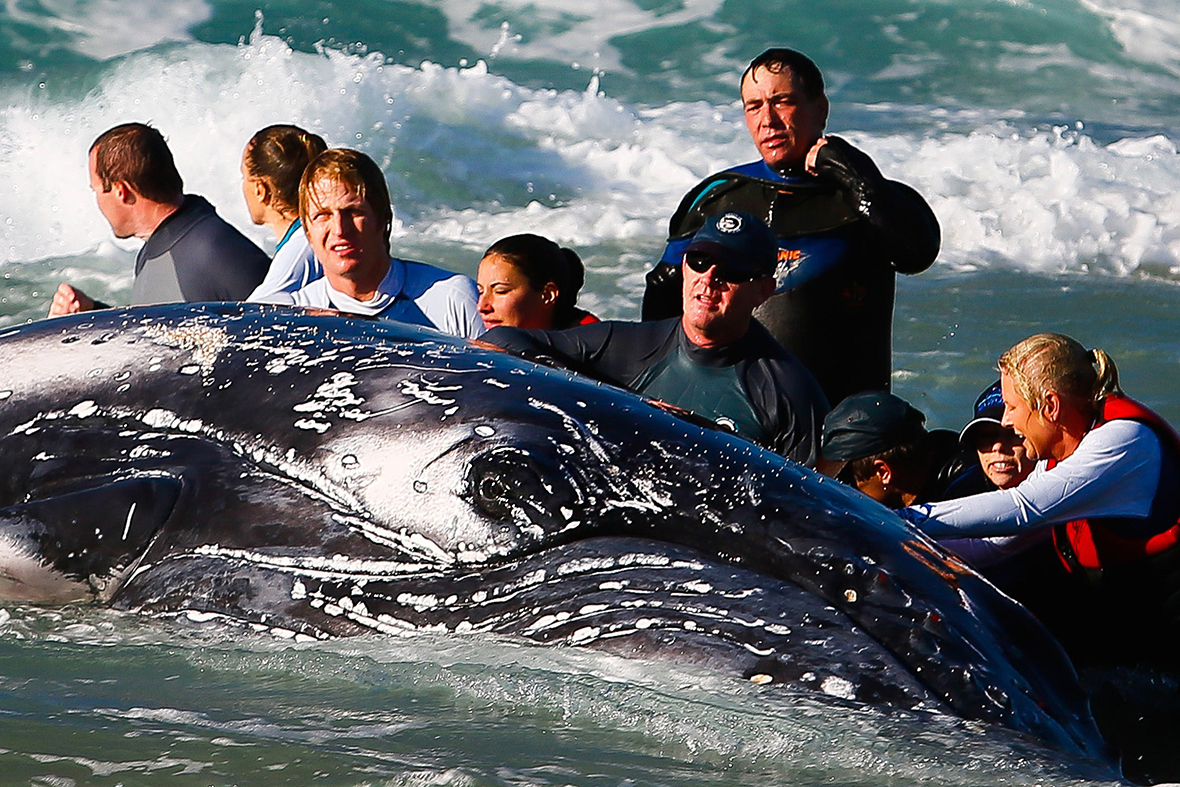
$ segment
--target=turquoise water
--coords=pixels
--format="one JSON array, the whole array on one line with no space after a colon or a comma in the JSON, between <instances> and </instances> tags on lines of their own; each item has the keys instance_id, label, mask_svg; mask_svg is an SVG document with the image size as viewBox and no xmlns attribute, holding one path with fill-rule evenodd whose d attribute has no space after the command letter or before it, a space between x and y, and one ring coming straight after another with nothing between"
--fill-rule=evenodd
<instances>
[{"instance_id":1,"label":"turquoise water","mask_svg":"<svg viewBox=\"0 0 1180 787\"><path fill-rule=\"evenodd\" d=\"M932 271L899 281L895 337L895 388L929 414L931 425L958 428L1002 349L1035 330L1065 330L1118 360L1126 389L1179 422L1180 302L1180 14L1173 0L957 0L762 1L654 0L451 2L12 0L0 12L0 324L37 319L61 279L118 303L128 297L136 242L115 241L93 203L85 173L86 150L97 133L121 121L151 121L168 137L189 190L206 195L227 218L270 249L274 240L250 225L239 189L238 161L245 139L265 124L292 121L372 154L387 173L395 203L395 249L472 274L481 250L503 234L535 230L580 250L589 267L583 304L605 317L637 317L644 274L661 249L666 221L684 191L709 172L756 157L736 104L736 75L765 45L785 44L809 51L826 73L833 105L830 127L872 154L884 171L925 193L943 225L943 252ZM511 643L370 640L304 648L174 629L98 612L55 613L10 607L0 617L0 782L18 784L737 784L995 784L1062 783L1069 776L1051 756L989 730L779 697L714 678L592 655L523 649Z\"/></svg>"}]
</instances>

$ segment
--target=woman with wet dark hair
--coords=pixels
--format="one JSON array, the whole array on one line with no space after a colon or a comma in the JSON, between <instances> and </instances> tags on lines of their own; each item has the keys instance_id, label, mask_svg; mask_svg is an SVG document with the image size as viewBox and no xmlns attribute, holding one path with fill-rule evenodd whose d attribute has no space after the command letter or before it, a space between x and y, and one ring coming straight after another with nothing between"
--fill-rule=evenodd
<instances>
[{"instance_id":1,"label":"woman with wet dark hair","mask_svg":"<svg viewBox=\"0 0 1180 787\"><path fill-rule=\"evenodd\" d=\"M322 268L312 252L299 218L298 193L300 180L308 163L327 148L324 139L294 125L272 125L257 132L245 147L241 164L243 193L253 223L271 228L277 240L276 251L265 279L250 296L250 301L265 301L270 296L280 292L294 292L322 275Z\"/></svg>"},{"instance_id":2,"label":"woman with wet dark hair","mask_svg":"<svg viewBox=\"0 0 1180 787\"><path fill-rule=\"evenodd\" d=\"M577 295L584 282L584 266L576 253L544 237L532 234L520 234L501 239L486 250L480 263L477 278L479 297L478 310L487 328L503 325L523 328L560 329L599 321L596 317L576 306Z\"/></svg>"}]
</instances>

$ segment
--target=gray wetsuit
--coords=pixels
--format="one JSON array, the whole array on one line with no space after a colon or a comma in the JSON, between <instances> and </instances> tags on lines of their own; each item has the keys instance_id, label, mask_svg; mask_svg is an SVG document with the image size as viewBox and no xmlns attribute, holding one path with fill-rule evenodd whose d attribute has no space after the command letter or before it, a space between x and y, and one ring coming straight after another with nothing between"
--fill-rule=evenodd
<instances>
[{"instance_id":1,"label":"gray wetsuit","mask_svg":"<svg viewBox=\"0 0 1180 787\"><path fill-rule=\"evenodd\" d=\"M136 271L131 302L134 306L176 302L233 301L246 299L265 277L270 261L265 253L236 229L219 217L211 204L199 195L185 195L182 207L163 221L148 239L136 258Z\"/></svg>"}]
</instances>

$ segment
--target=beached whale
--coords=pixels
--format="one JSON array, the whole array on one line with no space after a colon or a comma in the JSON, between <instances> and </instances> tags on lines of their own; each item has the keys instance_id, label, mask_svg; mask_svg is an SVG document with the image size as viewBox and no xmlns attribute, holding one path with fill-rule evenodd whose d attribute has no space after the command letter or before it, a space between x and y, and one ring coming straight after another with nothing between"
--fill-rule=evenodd
<instances>
[{"instance_id":1,"label":"beached whale","mask_svg":"<svg viewBox=\"0 0 1180 787\"><path fill-rule=\"evenodd\" d=\"M846 488L735 437L685 422L628 393L416 327L272 307L202 305L104 311L21 326L0 334L0 600L52 603L96 600L122 609L247 625L283 636L321 638L371 632L486 631L713 666L755 681L899 708L946 711L1028 732L1069 750L1100 757L1102 745L1070 666L1057 645L1027 613L886 510Z\"/></svg>"}]
</instances>

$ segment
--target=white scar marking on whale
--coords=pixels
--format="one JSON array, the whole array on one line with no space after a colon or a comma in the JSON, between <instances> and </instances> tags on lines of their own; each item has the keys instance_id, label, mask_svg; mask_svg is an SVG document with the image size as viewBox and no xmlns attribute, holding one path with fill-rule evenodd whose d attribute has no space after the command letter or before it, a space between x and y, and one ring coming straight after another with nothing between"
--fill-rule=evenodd
<instances>
[{"instance_id":1,"label":"white scar marking on whale","mask_svg":"<svg viewBox=\"0 0 1180 787\"><path fill-rule=\"evenodd\" d=\"M223 626L245 626L257 633L269 633L281 639L293 640L298 643L307 643L314 642L318 639L330 639L330 635L324 632L314 632L315 636L278 627L271 627L264 624L244 621L224 614L202 610L186 609L180 611L175 615L199 624L214 623Z\"/></svg>"},{"instance_id":2,"label":"white scar marking on whale","mask_svg":"<svg viewBox=\"0 0 1180 787\"><path fill-rule=\"evenodd\" d=\"M95 414L99 409L96 403L92 400L85 400L76 405L67 412L68 415L80 418L87 418Z\"/></svg>"},{"instance_id":3,"label":"white scar marking on whale","mask_svg":"<svg viewBox=\"0 0 1180 787\"><path fill-rule=\"evenodd\" d=\"M372 580L388 579L391 575L412 574L440 568L438 563L412 560L386 560L350 558L344 555L324 556L281 556L243 549L224 548L214 544L196 547L192 554L246 562L286 573L321 579L342 580L349 579L360 585ZM448 559L446 563L454 563L452 559L435 546L436 550Z\"/></svg>"},{"instance_id":4,"label":"white scar marking on whale","mask_svg":"<svg viewBox=\"0 0 1180 787\"><path fill-rule=\"evenodd\" d=\"M571 613L567 611L563 611L555 613L543 615L532 622L524 630L524 634L533 634L568 620L572 617Z\"/></svg>"},{"instance_id":5,"label":"white scar marking on whale","mask_svg":"<svg viewBox=\"0 0 1180 787\"><path fill-rule=\"evenodd\" d=\"M455 399L442 396L440 394L455 391L462 390L462 385L440 385L424 381L404 380L399 383L399 388L404 395L411 397L425 404L437 406L449 406L456 403ZM391 408L387 412L391 412L396 409L402 409L406 404L396 408Z\"/></svg>"},{"instance_id":6,"label":"white scar marking on whale","mask_svg":"<svg viewBox=\"0 0 1180 787\"><path fill-rule=\"evenodd\" d=\"M136 509L137 503L133 502L130 507L126 518L125 525L122 535L122 540L126 541L128 537L133 515Z\"/></svg>"},{"instance_id":7,"label":"white scar marking on whale","mask_svg":"<svg viewBox=\"0 0 1180 787\"><path fill-rule=\"evenodd\" d=\"M855 699L855 687L849 680L834 676L827 676L821 683L820 687L822 691L830 695L845 699Z\"/></svg>"},{"instance_id":8,"label":"white scar marking on whale","mask_svg":"<svg viewBox=\"0 0 1180 787\"><path fill-rule=\"evenodd\" d=\"M172 429L193 434L203 431L204 423L199 419L182 419L177 413L161 408L156 408L142 415L140 419L145 424L154 428Z\"/></svg>"},{"instance_id":9,"label":"white scar marking on whale","mask_svg":"<svg viewBox=\"0 0 1180 787\"><path fill-rule=\"evenodd\" d=\"M355 375L349 372L337 372L327 381L319 385L310 400L294 405L292 409L298 412L337 412L347 418L358 412L354 408L364 403L364 399L358 396L351 390L357 381Z\"/></svg>"},{"instance_id":10,"label":"white scar marking on whale","mask_svg":"<svg viewBox=\"0 0 1180 787\"><path fill-rule=\"evenodd\" d=\"M399 605L411 607L420 613L429 610L437 609L442 603L438 597L432 594L416 594L405 592L396 596L395 600Z\"/></svg>"},{"instance_id":11,"label":"white scar marking on whale","mask_svg":"<svg viewBox=\"0 0 1180 787\"><path fill-rule=\"evenodd\" d=\"M322 434L332 425L324 419L330 413L353 421L360 422L399 411L418 404L446 407L445 415L450 416L457 412L456 400L442 394L462 389L462 385L441 385L432 383L427 380L403 380L398 383L398 388L410 401L380 410L368 411L360 408L366 401L353 390L358 381L355 375L349 372L338 372L319 386L309 400L292 406L296 412L315 414L311 417L297 420L294 424L297 428L315 430Z\"/></svg>"},{"instance_id":12,"label":"white scar marking on whale","mask_svg":"<svg viewBox=\"0 0 1180 787\"><path fill-rule=\"evenodd\" d=\"M346 597L335 598L319 592L307 592L305 586L301 591L312 607L322 610L325 614L335 617L345 617L359 624L386 634L403 635L424 631L436 631L445 632L449 630L445 623L437 623L421 625L395 617L387 613L381 613L374 616L363 602L356 602ZM468 622L464 622L456 626L455 631L469 632L480 628ZM455 603L456 597L450 597L446 602Z\"/></svg>"},{"instance_id":13,"label":"white scar marking on whale","mask_svg":"<svg viewBox=\"0 0 1180 787\"><path fill-rule=\"evenodd\" d=\"M457 562L457 558L442 548L432 540L420 533L407 531L397 531L378 525L367 519L339 514L333 514L333 520L354 528L371 540L384 545L400 549L416 558L442 565L450 565Z\"/></svg>"}]
</instances>

